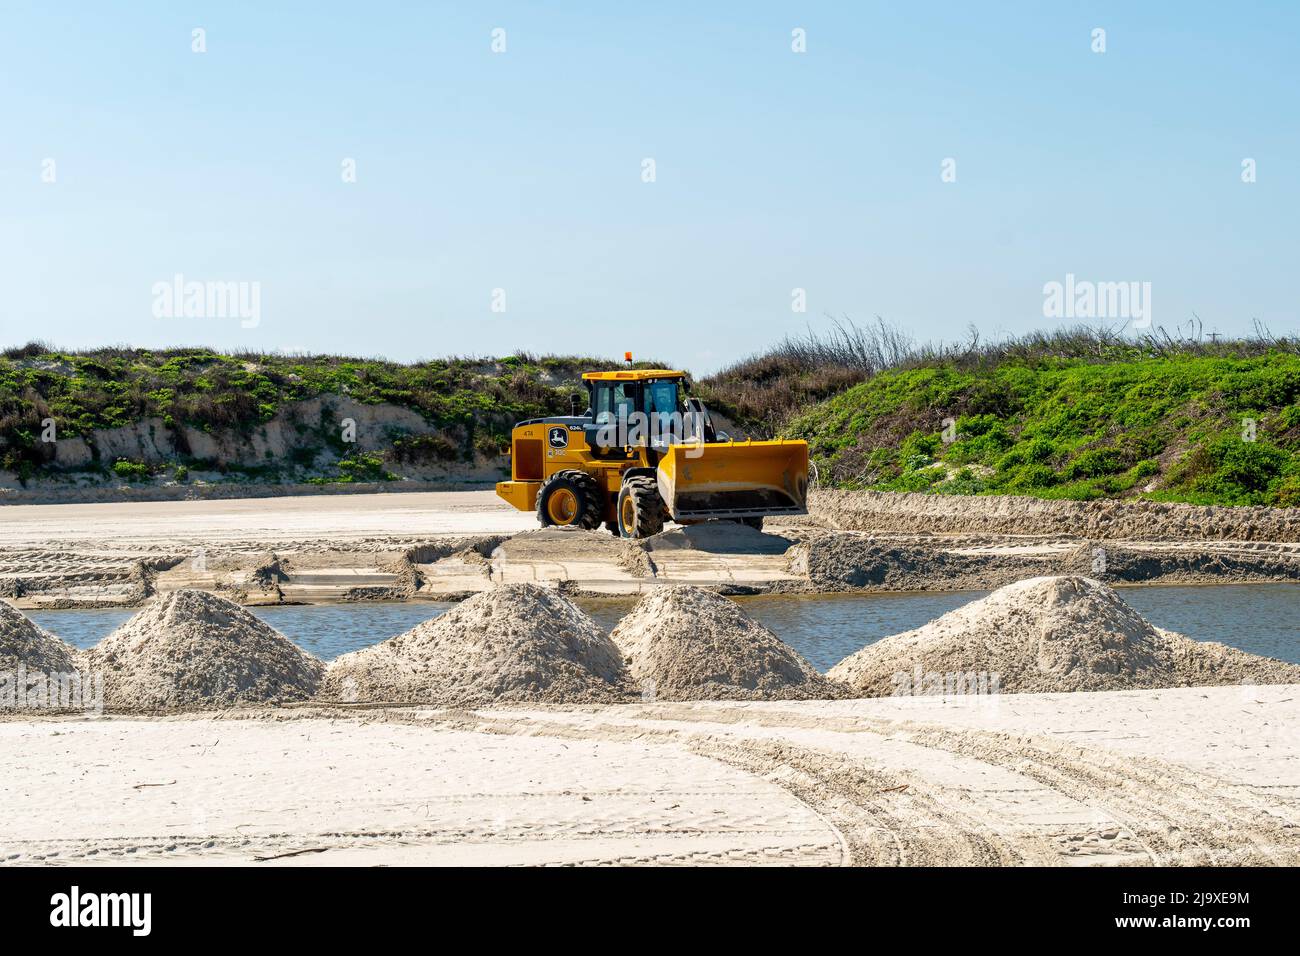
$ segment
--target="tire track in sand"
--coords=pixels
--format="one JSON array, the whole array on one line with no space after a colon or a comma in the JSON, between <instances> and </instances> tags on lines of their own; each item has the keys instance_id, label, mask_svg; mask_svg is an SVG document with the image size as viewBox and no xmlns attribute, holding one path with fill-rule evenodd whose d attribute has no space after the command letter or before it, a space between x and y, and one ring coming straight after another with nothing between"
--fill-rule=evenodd
<instances>
[{"instance_id":1,"label":"tire track in sand","mask_svg":"<svg viewBox=\"0 0 1300 956\"><path fill-rule=\"evenodd\" d=\"M939 724L860 717L821 719L815 723L824 730L871 733L968 758L1011 771L1089 807L1096 808L1120 824L1120 833L1111 840L1129 840L1139 845L1150 863L1158 865L1289 865L1300 861L1300 811L1295 802L1180 765L1147 757L1125 755L1044 736L956 728ZM715 715L729 724L739 719L773 727L787 727L803 721L790 711L730 711ZM697 720L715 716L693 706L689 715Z\"/></svg>"},{"instance_id":2,"label":"tire track in sand","mask_svg":"<svg viewBox=\"0 0 1300 956\"><path fill-rule=\"evenodd\" d=\"M1177 764L1140 756L1127 756L1046 737L971 730L956 731L941 725L881 722L878 730L920 745L968 757L1011 770L1082 803L1103 809L1144 847L1151 863L1158 865L1293 865L1300 861L1300 826L1295 803Z\"/></svg>"},{"instance_id":3,"label":"tire track in sand","mask_svg":"<svg viewBox=\"0 0 1300 956\"><path fill-rule=\"evenodd\" d=\"M500 712L424 713L417 717L388 712L385 717L479 732L589 740L632 740L675 745L777 784L818 814L836 831L846 851L845 863L859 865L1048 865L1061 861L1062 850L1055 833L1043 835L1020 828L1001 827L960 791L941 789L918 775L873 766L845 753L802 746L783 740L761 740L744 736L744 727L735 721L736 710L718 713L731 728L717 732L686 730L651 723L620 723L601 720L581 724L549 719L543 714L512 715ZM690 717L697 721L711 716L688 704ZM663 720L680 719L670 707Z\"/></svg>"},{"instance_id":4,"label":"tire track in sand","mask_svg":"<svg viewBox=\"0 0 1300 956\"><path fill-rule=\"evenodd\" d=\"M422 715L419 720L452 721L466 729L497 733L670 742L777 783L817 812L841 833L855 865L984 865L1069 863L1092 857L1098 862L1141 862L1159 865L1275 865L1300 863L1300 827L1296 803L1179 764L1092 748L1041 735L1011 734L916 722L852 716L808 718L793 711L689 705L644 707L616 722L597 717L580 724L534 712L514 716L500 712L452 715ZM781 740L778 731L814 728L837 733L870 734L935 750L1009 771L1088 808L1114 824L1101 830L1076 826L1036 827L993 818L959 787L943 786L904 768L877 766L863 756ZM718 731L684 728L681 722L718 725ZM746 734L746 724L765 733L762 738Z\"/></svg>"}]
</instances>

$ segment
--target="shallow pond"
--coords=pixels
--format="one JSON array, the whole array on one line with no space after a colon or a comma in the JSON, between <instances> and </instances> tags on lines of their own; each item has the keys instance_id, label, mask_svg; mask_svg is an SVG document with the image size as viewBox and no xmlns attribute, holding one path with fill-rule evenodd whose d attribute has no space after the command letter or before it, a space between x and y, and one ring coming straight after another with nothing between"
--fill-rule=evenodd
<instances>
[{"instance_id":1,"label":"shallow pond","mask_svg":"<svg viewBox=\"0 0 1300 956\"><path fill-rule=\"evenodd\" d=\"M1154 624L1202 640L1216 640L1254 653L1300 664L1300 584L1266 585L1152 586L1120 588L1120 596ZM981 596L986 592L919 593L810 596L773 595L737 599L741 606L823 670L864 646L889 635L912 629ZM455 606L447 603L362 604L252 608L252 612L315 655L327 660L396 635ZM34 621L78 647L90 647L133 614L123 610L62 610L27 612ZM633 603L632 599L600 599L579 601L605 629L611 628Z\"/></svg>"}]
</instances>

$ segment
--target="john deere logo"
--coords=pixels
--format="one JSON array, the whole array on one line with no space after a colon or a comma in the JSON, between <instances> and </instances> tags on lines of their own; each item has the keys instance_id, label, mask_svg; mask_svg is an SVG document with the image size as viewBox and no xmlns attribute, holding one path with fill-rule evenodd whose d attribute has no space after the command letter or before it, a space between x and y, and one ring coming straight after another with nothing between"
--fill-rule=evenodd
<instances>
[{"instance_id":1,"label":"john deere logo","mask_svg":"<svg viewBox=\"0 0 1300 956\"><path fill-rule=\"evenodd\" d=\"M550 447L555 448L565 448L568 444L568 430L564 427L554 427L549 430L548 438Z\"/></svg>"}]
</instances>

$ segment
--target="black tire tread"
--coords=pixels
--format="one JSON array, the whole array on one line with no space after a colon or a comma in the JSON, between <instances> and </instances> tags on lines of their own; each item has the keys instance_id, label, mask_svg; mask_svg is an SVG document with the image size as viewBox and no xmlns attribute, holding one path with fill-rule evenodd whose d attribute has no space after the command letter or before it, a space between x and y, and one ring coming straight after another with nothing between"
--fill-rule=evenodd
<instances>
[{"instance_id":1,"label":"black tire tread","mask_svg":"<svg viewBox=\"0 0 1300 956\"><path fill-rule=\"evenodd\" d=\"M665 512L664 504L659 494L657 484L654 478L642 475L625 479L617 510L620 516L623 493L632 497L635 503L637 516L635 534L631 537L645 538L663 531ZM619 525L621 534L621 517L619 517Z\"/></svg>"},{"instance_id":2,"label":"black tire tread","mask_svg":"<svg viewBox=\"0 0 1300 956\"><path fill-rule=\"evenodd\" d=\"M580 513L574 525L589 530L596 530L604 520L600 489L594 478L582 471L570 469L557 472L546 478L538 492L536 503L536 513L541 527L553 526L545 508L548 492L556 482L562 480L570 484L578 493Z\"/></svg>"}]
</instances>

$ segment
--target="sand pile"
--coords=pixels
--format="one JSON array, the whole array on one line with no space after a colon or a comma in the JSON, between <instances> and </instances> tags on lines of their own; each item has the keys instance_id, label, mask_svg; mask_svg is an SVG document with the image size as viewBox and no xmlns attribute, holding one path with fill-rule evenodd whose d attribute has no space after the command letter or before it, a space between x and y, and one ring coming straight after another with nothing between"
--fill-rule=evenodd
<instances>
[{"instance_id":1,"label":"sand pile","mask_svg":"<svg viewBox=\"0 0 1300 956\"><path fill-rule=\"evenodd\" d=\"M445 614L375 646L338 657L329 668L321 696L334 700L385 703L426 703L441 706L480 706L500 702L541 702L560 703L605 702L627 699L622 662L616 646L587 615L559 594L530 584L509 584L480 593Z\"/></svg>"},{"instance_id":2,"label":"sand pile","mask_svg":"<svg viewBox=\"0 0 1300 956\"><path fill-rule=\"evenodd\" d=\"M81 664L76 649L36 625L21 612L0 600L0 673L16 672L21 665L29 672L65 673L77 670Z\"/></svg>"},{"instance_id":3,"label":"sand pile","mask_svg":"<svg viewBox=\"0 0 1300 956\"><path fill-rule=\"evenodd\" d=\"M844 689L819 674L809 663L766 628L746 615L735 602L712 592L689 586L664 586L647 595L618 624L611 635L625 659L633 684L648 692L651 681L655 697L668 700L769 699L817 699L841 697Z\"/></svg>"},{"instance_id":4,"label":"sand pile","mask_svg":"<svg viewBox=\"0 0 1300 956\"><path fill-rule=\"evenodd\" d=\"M297 701L312 697L318 686L325 666L237 604L216 595L196 590L178 590L158 599L115 630L87 653L87 666L104 671L104 696L106 705L118 709L154 710Z\"/></svg>"},{"instance_id":5,"label":"sand pile","mask_svg":"<svg viewBox=\"0 0 1300 956\"><path fill-rule=\"evenodd\" d=\"M1178 686L1213 686L1225 684L1285 684L1300 683L1300 665L1252 654L1217 642L1201 642L1173 632L1156 629L1170 644L1173 657L1174 671L1178 679Z\"/></svg>"},{"instance_id":6,"label":"sand pile","mask_svg":"<svg viewBox=\"0 0 1300 956\"><path fill-rule=\"evenodd\" d=\"M997 674L1000 691L1012 693L1115 690L1237 683L1284 683L1300 681L1300 666L1255 656L1215 643L1203 643L1153 627L1106 585L1084 576L1036 577L1011 584L917 629L882 640L859 651L832 668L828 676L846 683L864 696L941 692L958 675Z\"/></svg>"}]
</instances>

